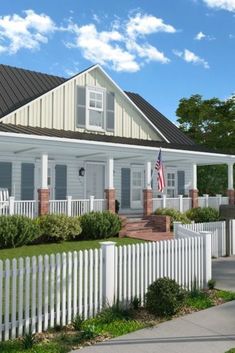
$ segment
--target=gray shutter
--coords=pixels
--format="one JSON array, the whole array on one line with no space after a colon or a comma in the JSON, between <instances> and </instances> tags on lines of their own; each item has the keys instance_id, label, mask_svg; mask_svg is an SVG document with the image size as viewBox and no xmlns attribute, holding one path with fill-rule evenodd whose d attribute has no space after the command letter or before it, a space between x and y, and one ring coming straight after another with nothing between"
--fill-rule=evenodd
<instances>
[{"instance_id":1,"label":"gray shutter","mask_svg":"<svg viewBox=\"0 0 235 353\"><path fill-rule=\"evenodd\" d=\"M179 171L177 172L178 186L178 195L184 195L185 193L185 172L183 171Z\"/></svg>"},{"instance_id":2,"label":"gray shutter","mask_svg":"<svg viewBox=\"0 0 235 353\"><path fill-rule=\"evenodd\" d=\"M121 208L125 209L126 208L130 208L130 172L130 168L122 168L121 171Z\"/></svg>"},{"instance_id":3,"label":"gray shutter","mask_svg":"<svg viewBox=\"0 0 235 353\"><path fill-rule=\"evenodd\" d=\"M77 127L85 128L86 124L86 87L82 86L77 86Z\"/></svg>"},{"instance_id":4,"label":"gray shutter","mask_svg":"<svg viewBox=\"0 0 235 353\"><path fill-rule=\"evenodd\" d=\"M0 188L7 188L9 192L9 195L13 194L12 193L12 163L8 162L0 162Z\"/></svg>"},{"instance_id":5,"label":"gray shutter","mask_svg":"<svg viewBox=\"0 0 235 353\"><path fill-rule=\"evenodd\" d=\"M67 166L65 165L56 165L55 168L55 199L58 200L62 200L66 199L67 193Z\"/></svg>"},{"instance_id":6,"label":"gray shutter","mask_svg":"<svg viewBox=\"0 0 235 353\"><path fill-rule=\"evenodd\" d=\"M107 92L106 97L106 127L107 131L115 132L114 131L114 122L115 114L114 110L115 102L115 96L113 92Z\"/></svg>"},{"instance_id":7,"label":"gray shutter","mask_svg":"<svg viewBox=\"0 0 235 353\"><path fill-rule=\"evenodd\" d=\"M34 200L34 164L30 163L22 163L21 166L21 199L24 200Z\"/></svg>"}]
</instances>

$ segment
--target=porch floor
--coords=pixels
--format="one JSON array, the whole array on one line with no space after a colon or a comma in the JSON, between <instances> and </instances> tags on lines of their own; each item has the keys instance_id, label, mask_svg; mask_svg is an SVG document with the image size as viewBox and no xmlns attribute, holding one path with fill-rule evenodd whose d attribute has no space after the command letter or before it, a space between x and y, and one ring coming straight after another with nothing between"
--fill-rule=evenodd
<instances>
[{"instance_id":1,"label":"porch floor","mask_svg":"<svg viewBox=\"0 0 235 353\"><path fill-rule=\"evenodd\" d=\"M174 232L148 232L150 233L146 233L140 234L142 233L136 234L128 234L126 237L130 238L143 240L148 241L156 241L167 240L171 240L174 238L173 233Z\"/></svg>"}]
</instances>

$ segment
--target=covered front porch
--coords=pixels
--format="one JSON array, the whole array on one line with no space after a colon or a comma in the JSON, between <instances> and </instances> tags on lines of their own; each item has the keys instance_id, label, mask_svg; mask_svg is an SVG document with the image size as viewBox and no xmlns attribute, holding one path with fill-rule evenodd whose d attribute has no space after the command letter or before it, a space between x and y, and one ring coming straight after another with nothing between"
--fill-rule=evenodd
<instances>
[{"instance_id":1,"label":"covered front porch","mask_svg":"<svg viewBox=\"0 0 235 353\"><path fill-rule=\"evenodd\" d=\"M220 204L234 203L233 165L235 160L235 156L169 147L162 147L162 156L165 170L166 186L164 193L158 193L155 166L159 147L124 143L122 138L120 142L94 141L90 133L88 140L25 134L1 133L0 148L0 187L8 190L9 198L1 199L0 214L25 214L31 216L48 213L63 213L74 216L93 211L101 211L107 209L115 213L115 199L120 205L120 214L135 213L149 215L158 207L172 207L182 211L199 206L210 206L218 208ZM206 196L199 196L197 185L197 166L202 165L226 164L228 165L228 195Z\"/></svg>"}]
</instances>

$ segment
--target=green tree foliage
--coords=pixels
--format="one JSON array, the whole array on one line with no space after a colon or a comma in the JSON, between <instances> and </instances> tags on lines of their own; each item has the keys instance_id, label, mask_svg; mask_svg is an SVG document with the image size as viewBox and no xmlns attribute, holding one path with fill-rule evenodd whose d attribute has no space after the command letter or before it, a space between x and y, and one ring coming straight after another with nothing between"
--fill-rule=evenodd
<instances>
[{"instance_id":1,"label":"green tree foliage","mask_svg":"<svg viewBox=\"0 0 235 353\"><path fill-rule=\"evenodd\" d=\"M226 100L221 100L217 98L205 99L200 95L193 95L189 98L182 98L176 111L180 129L197 143L215 151L235 154L235 96L232 97ZM209 194L223 193L227 187L227 165L220 165L218 166L207 166L198 168L198 187L201 193L211 193Z\"/></svg>"}]
</instances>

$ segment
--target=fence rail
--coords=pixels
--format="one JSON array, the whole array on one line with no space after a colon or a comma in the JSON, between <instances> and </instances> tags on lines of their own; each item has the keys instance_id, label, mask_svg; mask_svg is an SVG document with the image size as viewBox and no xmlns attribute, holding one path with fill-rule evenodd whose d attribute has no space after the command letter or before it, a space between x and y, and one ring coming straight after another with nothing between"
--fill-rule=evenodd
<instances>
[{"instance_id":1,"label":"fence rail","mask_svg":"<svg viewBox=\"0 0 235 353\"><path fill-rule=\"evenodd\" d=\"M116 247L114 242L106 242L102 243L101 249L87 250L77 252L57 254L0 261L0 340L9 340L29 332L41 332L59 325L68 325L77 313L85 318L92 317L108 303L111 305L117 301L126 305L136 296L143 302L148 287L155 279L167 276L175 280L186 289L191 289L195 284L200 288L204 288L211 277L211 258L207 243L212 241L207 237L199 236L195 238L191 238Z\"/></svg>"}]
</instances>

